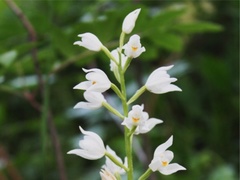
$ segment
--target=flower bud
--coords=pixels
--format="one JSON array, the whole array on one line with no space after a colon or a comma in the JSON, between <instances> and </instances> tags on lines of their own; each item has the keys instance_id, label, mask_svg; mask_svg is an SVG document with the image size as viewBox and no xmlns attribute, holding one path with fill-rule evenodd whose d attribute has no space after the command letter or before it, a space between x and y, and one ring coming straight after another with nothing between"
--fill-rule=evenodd
<instances>
[{"instance_id":1,"label":"flower bud","mask_svg":"<svg viewBox=\"0 0 240 180\"><path fill-rule=\"evenodd\" d=\"M102 46L103 46L99 39L93 34L91 33L82 33L84 34L80 34L77 36L82 38L82 41L78 41L74 42L74 45L78 45L86 48L92 51L100 51Z\"/></svg>"},{"instance_id":2,"label":"flower bud","mask_svg":"<svg viewBox=\"0 0 240 180\"><path fill-rule=\"evenodd\" d=\"M142 9L137 9L133 11L126 16L123 22L122 27L122 31L127 34L131 33L133 29L135 26L136 19L137 19L139 14L141 10Z\"/></svg>"}]
</instances>

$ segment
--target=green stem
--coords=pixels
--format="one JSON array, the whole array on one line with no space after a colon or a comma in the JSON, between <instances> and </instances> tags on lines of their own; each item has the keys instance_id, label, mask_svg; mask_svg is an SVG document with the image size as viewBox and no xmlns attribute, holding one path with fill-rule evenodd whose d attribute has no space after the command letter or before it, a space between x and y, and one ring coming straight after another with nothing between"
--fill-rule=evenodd
<instances>
[{"instance_id":1,"label":"green stem","mask_svg":"<svg viewBox=\"0 0 240 180\"><path fill-rule=\"evenodd\" d=\"M124 44L125 33L123 32L121 32L120 39L119 43L120 53L122 52L123 42Z\"/></svg>"},{"instance_id":2,"label":"green stem","mask_svg":"<svg viewBox=\"0 0 240 180\"><path fill-rule=\"evenodd\" d=\"M129 136L130 131L129 131L127 127L125 127L125 139L126 153L128 161L128 166L129 170L127 175L128 179L129 180L133 180L133 161L132 157L133 159L132 154L132 140L133 136L131 135Z\"/></svg>"},{"instance_id":3,"label":"green stem","mask_svg":"<svg viewBox=\"0 0 240 180\"><path fill-rule=\"evenodd\" d=\"M128 105L135 101L138 97L144 93L146 89L146 86L142 86L139 90L137 90L135 94L129 99L127 103Z\"/></svg>"},{"instance_id":4,"label":"green stem","mask_svg":"<svg viewBox=\"0 0 240 180\"><path fill-rule=\"evenodd\" d=\"M117 165L122 168L127 172L130 170L125 166L123 165L125 164L123 164L116 159L113 155L106 151L105 153L105 157L106 156L113 162Z\"/></svg>"},{"instance_id":5,"label":"green stem","mask_svg":"<svg viewBox=\"0 0 240 180\"><path fill-rule=\"evenodd\" d=\"M148 178L153 171L152 171L149 167L146 171L138 180L144 180Z\"/></svg>"},{"instance_id":6,"label":"green stem","mask_svg":"<svg viewBox=\"0 0 240 180\"><path fill-rule=\"evenodd\" d=\"M130 64L132 60L132 58L127 58L126 64L125 65L123 69L124 73L126 71Z\"/></svg>"},{"instance_id":7,"label":"green stem","mask_svg":"<svg viewBox=\"0 0 240 180\"><path fill-rule=\"evenodd\" d=\"M124 74L125 72L122 67L121 64L121 54L124 41L125 34L123 31L120 36L119 47L119 62L118 67L120 82L121 88L121 92L123 96L122 103L124 115L126 118L128 115L128 109L127 98L125 82ZM133 135L129 136L130 131L125 125L124 130L125 148L126 154L128 161L128 169L127 176L128 180L133 180L133 168L132 151L132 136Z\"/></svg>"},{"instance_id":8,"label":"green stem","mask_svg":"<svg viewBox=\"0 0 240 180\"><path fill-rule=\"evenodd\" d=\"M114 84L112 82L111 87L111 89L116 93L121 100L125 99L124 98L121 92L118 87Z\"/></svg>"},{"instance_id":9,"label":"green stem","mask_svg":"<svg viewBox=\"0 0 240 180\"><path fill-rule=\"evenodd\" d=\"M112 60L117 64L115 65L119 65L119 64L116 59L112 56L111 52L104 46L101 47L101 48L104 53Z\"/></svg>"},{"instance_id":10,"label":"green stem","mask_svg":"<svg viewBox=\"0 0 240 180\"><path fill-rule=\"evenodd\" d=\"M123 120L125 117L118 111L109 104L107 102L103 102L102 105L111 112Z\"/></svg>"},{"instance_id":11,"label":"green stem","mask_svg":"<svg viewBox=\"0 0 240 180\"><path fill-rule=\"evenodd\" d=\"M114 176L115 176L117 180L121 180L121 177L119 173L115 173Z\"/></svg>"},{"instance_id":12,"label":"green stem","mask_svg":"<svg viewBox=\"0 0 240 180\"><path fill-rule=\"evenodd\" d=\"M129 137L132 136L135 131L137 127L138 126L134 126L130 131L128 134Z\"/></svg>"},{"instance_id":13,"label":"green stem","mask_svg":"<svg viewBox=\"0 0 240 180\"><path fill-rule=\"evenodd\" d=\"M129 132L130 132L128 128L126 126L124 129L125 147L126 154L128 161L128 165L129 171L127 173L128 180L133 180L133 168L132 151L132 136L128 136ZM128 106L126 100L126 92L125 83L124 74L121 68L119 68L120 74L120 81L122 93L124 97L124 99L122 101L123 108L124 114L124 116L128 117Z\"/></svg>"}]
</instances>

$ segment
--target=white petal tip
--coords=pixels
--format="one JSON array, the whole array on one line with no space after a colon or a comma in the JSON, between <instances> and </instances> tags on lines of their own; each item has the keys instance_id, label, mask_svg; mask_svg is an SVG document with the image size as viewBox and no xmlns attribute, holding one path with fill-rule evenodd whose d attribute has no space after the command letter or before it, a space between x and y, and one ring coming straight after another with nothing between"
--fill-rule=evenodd
<instances>
[{"instance_id":1,"label":"white petal tip","mask_svg":"<svg viewBox=\"0 0 240 180\"><path fill-rule=\"evenodd\" d=\"M74 45L79 45L80 46L79 42L80 43L81 42L77 41L72 44Z\"/></svg>"},{"instance_id":2,"label":"white petal tip","mask_svg":"<svg viewBox=\"0 0 240 180\"><path fill-rule=\"evenodd\" d=\"M77 104L72 108L75 109L81 108L79 105L79 103Z\"/></svg>"},{"instance_id":3,"label":"white petal tip","mask_svg":"<svg viewBox=\"0 0 240 180\"><path fill-rule=\"evenodd\" d=\"M182 89L178 88L177 87L175 91L179 91L182 92Z\"/></svg>"},{"instance_id":4,"label":"white petal tip","mask_svg":"<svg viewBox=\"0 0 240 180\"><path fill-rule=\"evenodd\" d=\"M86 68L82 68L83 71L87 71L87 69Z\"/></svg>"},{"instance_id":5,"label":"white petal tip","mask_svg":"<svg viewBox=\"0 0 240 180\"><path fill-rule=\"evenodd\" d=\"M81 126L79 126L79 128L82 133L85 132Z\"/></svg>"},{"instance_id":6,"label":"white petal tip","mask_svg":"<svg viewBox=\"0 0 240 180\"><path fill-rule=\"evenodd\" d=\"M75 150L70 150L72 151L68 151L67 154L75 154L73 151Z\"/></svg>"}]
</instances>

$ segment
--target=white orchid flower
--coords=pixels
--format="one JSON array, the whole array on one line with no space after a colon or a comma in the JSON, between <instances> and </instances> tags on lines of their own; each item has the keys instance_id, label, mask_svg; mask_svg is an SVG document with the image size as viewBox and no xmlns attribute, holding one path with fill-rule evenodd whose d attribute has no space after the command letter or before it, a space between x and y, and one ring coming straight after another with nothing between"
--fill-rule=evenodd
<instances>
[{"instance_id":1,"label":"white orchid flower","mask_svg":"<svg viewBox=\"0 0 240 180\"><path fill-rule=\"evenodd\" d=\"M84 98L88 101L86 102L80 102L75 105L74 108L93 109L96 109L101 107L104 102L106 102L106 101L103 95L99 92L89 91L85 91L83 95L84 95Z\"/></svg>"},{"instance_id":2,"label":"white orchid flower","mask_svg":"<svg viewBox=\"0 0 240 180\"><path fill-rule=\"evenodd\" d=\"M155 126L156 125L162 123L163 123L163 121L159 119L155 118L150 118L146 120L140 125L142 126L138 126L135 131L134 134L138 135L139 134L143 134L148 132L154 128Z\"/></svg>"},{"instance_id":3,"label":"white orchid flower","mask_svg":"<svg viewBox=\"0 0 240 180\"><path fill-rule=\"evenodd\" d=\"M79 143L80 149L75 149L68 152L67 154L74 154L90 160L94 160L102 158L105 154L106 150L104 146L104 144L102 140L96 133L89 131L87 131L83 130L81 126L79 126L80 130L84 135L83 139L79 141Z\"/></svg>"},{"instance_id":4,"label":"white orchid flower","mask_svg":"<svg viewBox=\"0 0 240 180\"><path fill-rule=\"evenodd\" d=\"M77 36L82 38L82 41L78 41L74 42L74 45L78 45L86 48L87 49L91 50L92 51L100 51L103 46L99 39L93 34L88 32L86 33L80 34Z\"/></svg>"},{"instance_id":5,"label":"white orchid flower","mask_svg":"<svg viewBox=\"0 0 240 180\"><path fill-rule=\"evenodd\" d=\"M119 54L117 49L116 49L112 51L111 52L112 56L116 59L117 63L119 63ZM110 60L110 70L114 72L116 69L117 71L118 66L116 64L113 60ZM126 64L127 58L124 54L121 53L121 64L123 69L125 65Z\"/></svg>"},{"instance_id":6,"label":"white orchid flower","mask_svg":"<svg viewBox=\"0 0 240 180\"><path fill-rule=\"evenodd\" d=\"M170 164L174 156L173 152L168 150L167 150L172 144L173 140L173 136L171 136L166 142L158 146L155 151L153 159L149 165L149 168L154 172L158 170L161 173L165 175L169 175L176 172L180 170L186 170L186 168L176 163L174 163Z\"/></svg>"},{"instance_id":7,"label":"white orchid flower","mask_svg":"<svg viewBox=\"0 0 240 180\"><path fill-rule=\"evenodd\" d=\"M113 174L124 174L125 172L125 170L117 165L111 160L107 157L106 156L106 161L104 166L102 167L109 170L109 172L111 172ZM112 155L117 161L123 164L123 162L121 158L116 155L115 151L113 151L108 145L106 148L106 151ZM126 164L127 166L127 161L125 157L125 163L124 163L127 168Z\"/></svg>"},{"instance_id":8,"label":"white orchid flower","mask_svg":"<svg viewBox=\"0 0 240 180\"><path fill-rule=\"evenodd\" d=\"M122 123L122 125L124 125L129 129L131 130L134 126L136 127L135 134L146 133L150 131L155 125L163 122L164 121L154 118L150 118L149 120L149 116L148 113L143 111L144 107L143 105L135 105L131 108L133 109L128 113L128 117L126 117Z\"/></svg>"},{"instance_id":9,"label":"white orchid flower","mask_svg":"<svg viewBox=\"0 0 240 180\"><path fill-rule=\"evenodd\" d=\"M141 47L140 38L140 36L139 36L135 34L136 35L132 35L127 43L123 47L125 55L130 58L135 58L139 56L140 56L141 53L146 51L145 47Z\"/></svg>"},{"instance_id":10,"label":"white orchid flower","mask_svg":"<svg viewBox=\"0 0 240 180\"><path fill-rule=\"evenodd\" d=\"M113 71L114 74L117 80L120 81L120 76L118 72L118 67L116 63L112 60L110 60L110 70ZM119 63L119 53L117 49L116 49L112 51L111 52L112 56L114 57L117 63ZM122 69L124 69L127 59L127 57L123 54L121 52L121 61Z\"/></svg>"},{"instance_id":11,"label":"white orchid flower","mask_svg":"<svg viewBox=\"0 0 240 180\"><path fill-rule=\"evenodd\" d=\"M73 88L74 89L79 89L83 90L92 91L101 92L101 93L106 91L107 90L111 87L111 83L106 74L101 70L96 68L87 70L83 68L83 71L88 74L86 74L86 79L89 81L85 81L80 83Z\"/></svg>"},{"instance_id":12,"label":"white orchid flower","mask_svg":"<svg viewBox=\"0 0 240 180\"><path fill-rule=\"evenodd\" d=\"M127 34L131 33L133 29L135 26L136 19L137 19L139 14L141 10L142 9L137 9L133 11L126 16L123 22L122 27L122 32L123 32Z\"/></svg>"},{"instance_id":13,"label":"white orchid flower","mask_svg":"<svg viewBox=\"0 0 240 180\"><path fill-rule=\"evenodd\" d=\"M102 180L117 180L115 176L107 169L105 168L106 169L101 169L100 173L101 179Z\"/></svg>"},{"instance_id":14,"label":"white orchid flower","mask_svg":"<svg viewBox=\"0 0 240 180\"><path fill-rule=\"evenodd\" d=\"M148 78L146 83L145 86L150 92L157 94L161 94L173 91L182 91L180 88L175 85L174 85L170 83L174 82L178 80L175 78L170 78L170 76L171 75L167 74L167 70L171 69L173 66L172 64L171 66L167 66L161 67L153 71Z\"/></svg>"}]
</instances>

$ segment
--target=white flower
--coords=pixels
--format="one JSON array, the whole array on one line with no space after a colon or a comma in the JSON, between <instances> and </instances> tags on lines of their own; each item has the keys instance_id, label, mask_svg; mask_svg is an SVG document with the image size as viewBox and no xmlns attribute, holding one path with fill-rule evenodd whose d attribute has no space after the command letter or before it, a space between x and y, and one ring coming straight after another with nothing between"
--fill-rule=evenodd
<instances>
[{"instance_id":1,"label":"white flower","mask_svg":"<svg viewBox=\"0 0 240 180\"><path fill-rule=\"evenodd\" d=\"M114 74L117 80L120 81L120 76L118 72L118 67L114 61L112 60L110 60L110 70L113 71ZM112 56L114 57L118 64L119 62L119 54L117 49L116 49L112 51L111 52ZM121 52L121 61L122 69L123 69L126 63L127 59L127 57L123 54Z\"/></svg>"},{"instance_id":2,"label":"white flower","mask_svg":"<svg viewBox=\"0 0 240 180\"><path fill-rule=\"evenodd\" d=\"M139 56L140 56L141 53L146 51L145 48L146 47L141 47L140 38L140 36L139 36L135 34L136 35L132 35L127 43L127 44L124 45L123 48L125 50L124 52L127 57L131 58L135 58Z\"/></svg>"},{"instance_id":3,"label":"white flower","mask_svg":"<svg viewBox=\"0 0 240 180\"><path fill-rule=\"evenodd\" d=\"M157 170L161 173L165 175L169 175L176 172L180 170L186 170L186 168L176 163L174 163L170 164L174 156L173 152L165 149L169 148L172 144L173 140L173 136L171 136L166 142L158 146L155 151L153 159L149 165L149 167L153 172Z\"/></svg>"},{"instance_id":4,"label":"white flower","mask_svg":"<svg viewBox=\"0 0 240 180\"><path fill-rule=\"evenodd\" d=\"M105 154L106 150L105 149L104 144L101 138L95 133L88 131L84 131L79 125L80 130L84 135L83 139L79 141L79 143L80 149L75 149L68 152L67 154L74 154L90 160L94 160L102 158Z\"/></svg>"},{"instance_id":5,"label":"white flower","mask_svg":"<svg viewBox=\"0 0 240 180\"><path fill-rule=\"evenodd\" d=\"M104 101L105 103L106 101L104 97L101 93L92 91L85 91L83 95L84 95L84 98L89 102L80 102L75 105L74 108L92 109L96 109L101 107Z\"/></svg>"},{"instance_id":6,"label":"white flower","mask_svg":"<svg viewBox=\"0 0 240 180\"><path fill-rule=\"evenodd\" d=\"M127 34L131 33L133 29L135 26L136 19L137 19L139 14L141 10L142 9L137 9L133 11L126 16L123 22L122 27L122 31Z\"/></svg>"},{"instance_id":7,"label":"white flower","mask_svg":"<svg viewBox=\"0 0 240 180\"><path fill-rule=\"evenodd\" d=\"M100 173L101 179L102 180L117 180L115 176L107 169L105 168L106 169L101 169Z\"/></svg>"},{"instance_id":8,"label":"white flower","mask_svg":"<svg viewBox=\"0 0 240 180\"><path fill-rule=\"evenodd\" d=\"M155 128L155 125L162 123L163 123L163 121L159 119L155 118L150 118L144 121L143 122L141 125L142 126L138 126L135 131L134 134L143 134L149 132L154 126Z\"/></svg>"},{"instance_id":9,"label":"white flower","mask_svg":"<svg viewBox=\"0 0 240 180\"><path fill-rule=\"evenodd\" d=\"M86 79L89 81L85 81L80 83L73 88L74 89L79 89L83 90L92 91L101 92L101 93L106 91L107 90L111 87L111 83L106 74L101 70L96 68L87 70L83 68L83 71L88 74L86 74Z\"/></svg>"},{"instance_id":10,"label":"white flower","mask_svg":"<svg viewBox=\"0 0 240 180\"><path fill-rule=\"evenodd\" d=\"M112 56L116 59L117 63L119 63L119 54L117 49L116 49L112 51L111 52ZM112 60L110 60L110 70L113 71L117 70L118 68L118 67L114 61ZM127 57L123 54L121 52L121 60L122 62L121 63L123 69L127 60Z\"/></svg>"},{"instance_id":11,"label":"white flower","mask_svg":"<svg viewBox=\"0 0 240 180\"><path fill-rule=\"evenodd\" d=\"M93 51L100 51L103 45L102 44L100 41L94 34L88 32L86 33L80 34L77 36L82 38L82 41L78 41L74 42L74 45L78 45L86 48Z\"/></svg>"},{"instance_id":12,"label":"white flower","mask_svg":"<svg viewBox=\"0 0 240 180\"><path fill-rule=\"evenodd\" d=\"M180 88L175 85L174 85L170 83L174 82L178 80L175 78L170 78L170 76L171 75L167 74L167 70L171 69L173 66L172 64L171 66L167 66L161 67L153 71L148 78L146 83L145 85L148 90L153 93L157 94L161 94L173 91L182 91Z\"/></svg>"},{"instance_id":13,"label":"white flower","mask_svg":"<svg viewBox=\"0 0 240 180\"><path fill-rule=\"evenodd\" d=\"M163 122L164 121L154 118L150 118L149 120L149 116L148 113L143 111L143 106L135 105L131 108L133 109L128 113L128 117L125 118L122 124L122 125L126 125L128 129L132 129L134 126L138 126L137 127L135 131L135 134L144 133L146 133L150 131L155 125Z\"/></svg>"},{"instance_id":14,"label":"white flower","mask_svg":"<svg viewBox=\"0 0 240 180\"><path fill-rule=\"evenodd\" d=\"M111 172L113 174L124 174L125 172L125 170L117 165L113 162L106 156L106 161L104 166L102 167L109 170L109 172ZM121 163L123 163L122 159L116 155L115 151L114 151L108 146L107 145L106 150L109 153L117 160ZM127 162L125 157L125 163L124 163L126 166Z\"/></svg>"}]
</instances>

